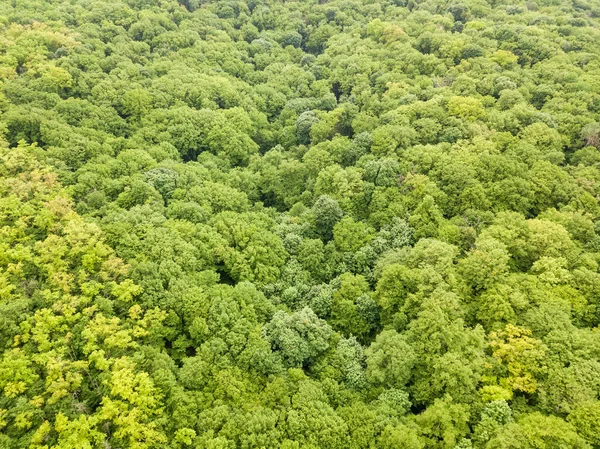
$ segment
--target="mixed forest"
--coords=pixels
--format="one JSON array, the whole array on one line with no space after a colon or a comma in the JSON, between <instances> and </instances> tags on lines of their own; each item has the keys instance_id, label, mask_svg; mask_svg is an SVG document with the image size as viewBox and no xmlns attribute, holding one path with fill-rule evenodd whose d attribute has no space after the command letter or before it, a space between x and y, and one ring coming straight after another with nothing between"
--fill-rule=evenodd
<instances>
[{"instance_id":1,"label":"mixed forest","mask_svg":"<svg viewBox=\"0 0 600 449\"><path fill-rule=\"evenodd\" d=\"M600 433L600 2L591 0L1 0L0 5L0 449L599 449Z\"/></svg>"}]
</instances>

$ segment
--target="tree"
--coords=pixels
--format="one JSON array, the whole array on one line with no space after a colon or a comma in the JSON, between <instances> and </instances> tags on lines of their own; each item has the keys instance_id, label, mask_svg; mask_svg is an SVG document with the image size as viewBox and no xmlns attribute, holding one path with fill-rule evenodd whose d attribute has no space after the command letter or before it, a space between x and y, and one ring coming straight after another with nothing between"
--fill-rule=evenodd
<instances>
[{"instance_id":1,"label":"tree","mask_svg":"<svg viewBox=\"0 0 600 449\"><path fill-rule=\"evenodd\" d=\"M332 407L328 403L327 397L315 382L307 380L300 383L298 391L291 399L292 405L286 416L286 432L293 441L301 442L310 447L327 447L341 449L347 446L347 437L348 427L342 418L336 414Z\"/></svg>"},{"instance_id":2,"label":"tree","mask_svg":"<svg viewBox=\"0 0 600 449\"><path fill-rule=\"evenodd\" d=\"M600 147L600 123L591 123L582 129L582 136L586 143L586 145L592 146L598 148Z\"/></svg>"},{"instance_id":3,"label":"tree","mask_svg":"<svg viewBox=\"0 0 600 449\"><path fill-rule=\"evenodd\" d=\"M460 265L459 271L467 280L472 288L476 291L484 290L508 274L509 269L508 264L510 257L506 249L505 245L498 241L493 239L485 240L479 238L476 242L476 248L466 257L460 261Z\"/></svg>"},{"instance_id":4,"label":"tree","mask_svg":"<svg viewBox=\"0 0 600 449\"><path fill-rule=\"evenodd\" d=\"M454 404L451 397L446 396L442 399L436 399L435 403L429 407L415 419L421 431L426 438L430 447L439 448L451 448L455 447L462 437L468 434L468 424L469 415L467 407L460 404Z\"/></svg>"},{"instance_id":5,"label":"tree","mask_svg":"<svg viewBox=\"0 0 600 449\"><path fill-rule=\"evenodd\" d=\"M492 350L492 359L495 366L493 370L496 374L500 386L509 390L533 393L537 390L537 377L545 373L547 369L545 358L547 349L541 341L530 337L531 331L508 324L503 331L491 333L489 345Z\"/></svg>"},{"instance_id":6,"label":"tree","mask_svg":"<svg viewBox=\"0 0 600 449\"><path fill-rule=\"evenodd\" d=\"M480 100L472 97L460 97L456 96L449 99L448 104L448 112L453 115L469 121L473 121L483 117L485 115L485 111Z\"/></svg>"},{"instance_id":7,"label":"tree","mask_svg":"<svg viewBox=\"0 0 600 449\"><path fill-rule=\"evenodd\" d=\"M419 435L418 430L411 426L403 424L401 424L394 426L386 426L379 437L377 441L380 446L385 449L398 449L402 448L411 449L422 449L425 447L425 443Z\"/></svg>"},{"instance_id":8,"label":"tree","mask_svg":"<svg viewBox=\"0 0 600 449\"><path fill-rule=\"evenodd\" d=\"M267 216L249 214L241 215L230 212L224 212L213 217L213 228L224 238L224 242L213 249L222 262L229 276L236 281L248 280L263 283L273 282L278 276L280 268L283 264L287 255L280 238L268 231L263 230L271 225Z\"/></svg>"},{"instance_id":9,"label":"tree","mask_svg":"<svg viewBox=\"0 0 600 449\"><path fill-rule=\"evenodd\" d=\"M598 445L599 429L598 429L600 421L600 404L596 401L592 402L584 403L577 406L567 417L567 421L574 426L578 434L582 436L592 445Z\"/></svg>"},{"instance_id":10,"label":"tree","mask_svg":"<svg viewBox=\"0 0 600 449\"><path fill-rule=\"evenodd\" d=\"M505 400L497 400L487 403L481 413L481 419L474 430L474 435L473 439L475 443L483 447L500 429L503 426L513 422L512 410Z\"/></svg>"},{"instance_id":11,"label":"tree","mask_svg":"<svg viewBox=\"0 0 600 449\"><path fill-rule=\"evenodd\" d=\"M378 312L376 304L369 295L368 290L368 284L363 276L359 275L354 276L349 273L344 273L338 278L339 284L339 288L334 292L329 321L333 327L344 335L348 336L352 335L357 337L361 341L365 341L376 327L378 324Z\"/></svg>"},{"instance_id":12,"label":"tree","mask_svg":"<svg viewBox=\"0 0 600 449\"><path fill-rule=\"evenodd\" d=\"M315 201L312 210L314 216L316 231L327 240L331 238L333 229L335 225L343 216L343 212L338 203L334 199L327 195L322 195Z\"/></svg>"},{"instance_id":13,"label":"tree","mask_svg":"<svg viewBox=\"0 0 600 449\"><path fill-rule=\"evenodd\" d=\"M373 231L361 222L355 222L352 218L347 216L342 218L333 228L333 235L336 246L340 251L354 252L374 238Z\"/></svg>"},{"instance_id":14,"label":"tree","mask_svg":"<svg viewBox=\"0 0 600 449\"><path fill-rule=\"evenodd\" d=\"M485 447L490 449L503 448L547 448L556 447L587 448L591 447L584 439L577 434L573 426L559 418L552 416L545 416L540 413L531 413L524 416L515 423L510 423L500 428L496 436L489 441Z\"/></svg>"},{"instance_id":15,"label":"tree","mask_svg":"<svg viewBox=\"0 0 600 449\"><path fill-rule=\"evenodd\" d=\"M416 355L414 378L411 390L416 402L431 403L434 399L448 394L463 402L472 402L483 370L483 333L481 328L469 329L465 327L458 299L455 294L438 289L429 297L424 300L417 318L410 323L407 334L408 340Z\"/></svg>"},{"instance_id":16,"label":"tree","mask_svg":"<svg viewBox=\"0 0 600 449\"><path fill-rule=\"evenodd\" d=\"M393 330L384 330L377 336L375 341L366 349L367 377L374 385L382 386L385 388L402 388L409 382L416 359L414 352L404 336Z\"/></svg>"},{"instance_id":17,"label":"tree","mask_svg":"<svg viewBox=\"0 0 600 449\"><path fill-rule=\"evenodd\" d=\"M282 311L276 312L270 322L265 325L264 330L265 337L271 344L273 349L279 353L287 366L296 367L311 363L317 356L328 348L332 330L326 322L318 318L311 309L307 307L290 315Z\"/></svg>"},{"instance_id":18,"label":"tree","mask_svg":"<svg viewBox=\"0 0 600 449\"><path fill-rule=\"evenodd\" d=\"M306 111L299 115L297 121L296 120L297 138L298 142L302 144L310 144L310 137L311 129L314 124L319 122L319 118L311 111Z\"/></svg>"}]
</instances>

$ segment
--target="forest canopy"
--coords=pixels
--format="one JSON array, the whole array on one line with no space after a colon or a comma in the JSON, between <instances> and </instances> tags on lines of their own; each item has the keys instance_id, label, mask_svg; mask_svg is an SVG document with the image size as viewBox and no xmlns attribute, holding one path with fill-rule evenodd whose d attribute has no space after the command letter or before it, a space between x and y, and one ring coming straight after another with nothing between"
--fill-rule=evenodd
<instances>
[{"instance_id":1,"label":"forest canopy","mask_svg":"<svg viewBox=\"0 0 600 449\"><path fill-rule=\"evenodd\" d=\"M8 0L0 2L0 448L18 449L599 449L600 441L600 3L591 0Z\"/></svg>"}]
</instances>

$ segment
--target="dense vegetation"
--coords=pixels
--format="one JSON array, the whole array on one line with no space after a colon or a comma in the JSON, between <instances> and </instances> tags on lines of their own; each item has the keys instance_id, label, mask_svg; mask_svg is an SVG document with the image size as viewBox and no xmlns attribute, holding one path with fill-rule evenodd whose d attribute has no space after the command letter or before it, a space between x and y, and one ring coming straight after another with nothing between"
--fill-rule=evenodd
<instances>
[{"instance_id":1,"label":"dense vegetation","mask_svg":"<svg viewBox=\"0 0 600 449\"><path fill-rule=\"evenodd\" d=\"M0 2L0 445L1 449L201 449L274 448L291 449L539 449L600 448L600 4L594 0L299 0L4 0Z\"/></svg>"}]
</instances>

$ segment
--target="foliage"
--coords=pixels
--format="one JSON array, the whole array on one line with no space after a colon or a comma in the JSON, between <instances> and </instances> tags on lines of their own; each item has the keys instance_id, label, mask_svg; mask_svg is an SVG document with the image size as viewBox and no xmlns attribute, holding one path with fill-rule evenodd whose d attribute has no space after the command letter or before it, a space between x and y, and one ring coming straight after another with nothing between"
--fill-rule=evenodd
<instances>
[{"instance_id":1,"label":"foliage","mask_svg":"<svg viewBox=\"0 0 600 449\"><path fill-rule=\"evenodd\" d=\"M592 448L600 447L600 119L600 8L594 1L382 0L277 1L271 0L23 0L0 2L0 448L88 449L281 448L289 449Z\"/></svg>"}]
</instances>

